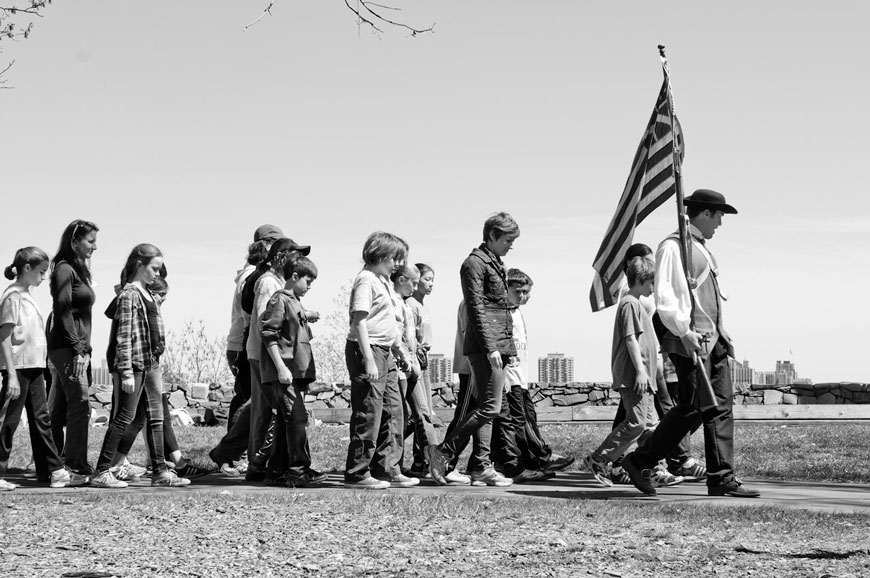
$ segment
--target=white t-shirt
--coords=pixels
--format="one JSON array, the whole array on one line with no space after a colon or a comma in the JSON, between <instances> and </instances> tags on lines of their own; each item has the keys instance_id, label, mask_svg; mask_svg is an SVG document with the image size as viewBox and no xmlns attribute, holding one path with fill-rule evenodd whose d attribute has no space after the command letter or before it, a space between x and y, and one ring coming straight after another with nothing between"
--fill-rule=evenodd
<instances>
[{"instance_id":1,"label":"white t-shirt","mask_svg":"<svg viewBox=\"0 0 870 578\"><path fill-rule=\"evenodd\" d=\"M358 274L353 283L349 306L349 316L352 321L354 312L367 312L367 317L365 321L370 345L389 347L396 341L398 324L403 323L403 317L401 309L395 306L396 300L393 289L388 280L370 271L364 269ZM350 326L347 339L351 341L359 341L354 327Z\"/></svg>"},{"instance_id":2,"label":"white t-shirt","mask_svg":"<svg viewBox=\"0 0 870 578\"><path fill-rule=\"evenodd\" d=\"M508 388L515 385L519 385L524 389L528 389L528 348L526 327L523 316L518 307L511 310L513 326L513 339L517 354L517 362L505 367L505 384Z\"/></svg>"},{"instance_id":3,"label":"white t-shirt","mask_svg":"<svg viewBox=\"0 0 870 578\"><path fill-rule=\"evenodd\" d=\"M0 325L13 324L13 328L10 338L12 347L13 361L16 369L39 368L46 367L47 346L44 321L40 309L28 290L18 285L13 284L8 287L0 298ZM5 361L0 355L0 369L6 369Z\"/></svg>"},{"instance_id":4,"label":"white t-shirt","mask_svg":"<svg viewBox=\"0 0 870 578\"><path fill-rule=\"evenodd\" d=\"M261 333L262 329L261 317L270 299L274 293L284 288L285 284L274 272L268 271L261 276L256 282L254 289L255 296L250 319L251 319L248 339L246 345L246 351L248 359L259 361L261 354L262 337Z\"/></svg>"}]
</instances>

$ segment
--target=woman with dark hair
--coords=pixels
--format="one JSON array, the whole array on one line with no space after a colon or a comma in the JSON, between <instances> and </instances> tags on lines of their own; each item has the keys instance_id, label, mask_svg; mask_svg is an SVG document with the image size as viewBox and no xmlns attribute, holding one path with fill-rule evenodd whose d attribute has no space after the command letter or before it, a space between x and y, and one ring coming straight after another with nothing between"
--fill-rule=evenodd
<instances>
[{"instance_id":1,"label":"woman with dark hair","mask_svg":"<svg viewBox=\"0 0 870 578\"><path fill-rule=\"evenodd\" d=\"M48 358L55 369L56 381L50 391L48 400L52 433L56 447L62 453L65 465L74 472L88 476L93 472L87 461L87 449L90 409L88 396L91 379L91 332L92 308L95 301L90 270L90 259L97 246L96 242L98 227L92 222L78 219L71 222L63 232L58 250L51 262L50 285L52 309L47 331Z\"/></svg>"}]
</instances>

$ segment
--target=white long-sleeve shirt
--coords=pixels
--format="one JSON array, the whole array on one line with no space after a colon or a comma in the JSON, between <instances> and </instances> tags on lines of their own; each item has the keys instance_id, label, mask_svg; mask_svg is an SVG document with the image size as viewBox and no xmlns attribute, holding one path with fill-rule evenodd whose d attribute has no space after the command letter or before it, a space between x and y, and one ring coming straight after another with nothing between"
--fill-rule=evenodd
<instances>
[{"instance_id":1,"label":"white long-sleeve shirt","mask_svg":"<svg viewBox=\"0 0 870 578\"><path fill-rule=\"evenodd\" d=\"M690 330L692 310L690 291L682 264L679 242L669 237L660 244L656 253L656 264L654 290L656 309L662 322L669 331L680 338L686 335ZM690 223L689 227L691 235L701 235L700 231Z\"/></svg>"}]
</instances>

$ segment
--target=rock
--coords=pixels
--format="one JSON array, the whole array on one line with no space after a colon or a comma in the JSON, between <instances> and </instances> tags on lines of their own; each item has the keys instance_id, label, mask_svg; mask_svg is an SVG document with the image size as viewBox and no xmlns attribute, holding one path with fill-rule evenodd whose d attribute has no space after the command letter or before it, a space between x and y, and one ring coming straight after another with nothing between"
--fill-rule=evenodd
<instances>
[{"instance_id":1,"label":"rock","mask_svg":"<svg viewBox=\"0 0 870 578\"><path fill-rule=\"evenodd\" d=\"M325 401L319 400L315 400L309 405L309 409L329 409L329 407Z\"/></svg>"},{"instance_id":2,"label":"rock","mask_svg":"<svg viewBox=\"0 0 870 578\"><path fill-rule=\"evenodd\" d=\"M837 404L837 399L835 395L829 391L817 397L817 404Z\"/></svg>"},{"instance_id":3,"label":"rock","mask_svg":"<svg viewBox=\"0 0 870 578\"><path fill-rule=\"evenodd\" d=\"M870 403L870 392L855 392L853 395L853 402L856 403L863 404Z\"/></svg>"},{"instance_id":4,"label":"rock","mask_svg":"<svg viewBox=\"0 0 870 578\"><path fill-rule=\"evenodd\" d=\"M606 399L606 395L604 391L598 390L589 391L588 398L590 402L595 402Z\"/></svg>"},{"instance_id":5,"label":"rock","mask_svg":"<svg viewBox=\"0 0 870 578\"><path fill-rule=\"evenodd\" d=\"M540 408L548 407L552 407L554 404L553 399L550 397L544 397L541 401L536 403L536 407L542 407Z\"/></svg>"},{"instance_id":6,"label":"rock","mask_svg":"<svg viewBox=\"0 0 870 578\"><path fill-rule=\"evenodd\" d=\"M316 397L319 400L327 400L332 399L335 395L335 393L331 390L327 391L325 391L317 394Z\"/></svg>"},{"instance_id":7,"label":"rock","mask_svg":"<svg viewBox=\"0 0 870 578\"><path fill-rule=\"evenodd\" d=\"M169 404L172 408L179 408L187 406L187 398L183 390L179 389L171 393L168 400Z\"/></svg>"},{"instance_id":8,"label":"rock","mask_svg":"<svg viewBox=\"0 0 870 578\"><path fill-rule=\"evenodd\" d=\"M188 396L193 399L207 399L209 395L209 385L201 383L196 383L190 385L188 389Z\"/></svg>"},{"instance_id":9,"label":"rock","mask_svg":"<svg viewBox=\"0 0 870 578\"><path fill-rule=\"evenodd\" d=\"M561 395L554 395L548 398L554 406L566 406L568 405L566 401L565 396Z\"/></svg>"},{"instance_id":10,"label":"rock","mask_svg":"<svg viewBox=\"0 0 870 578\"><path fill-rule=\"evenodd\" d=\"M437 395L432 397L432 406L435 408L445 408L450 406L440 395Z\"/></svg>"},{"instance_id":11,"label":"rock","mask_svg":"<svg viewBox=\"0 0 870 578\"><path fill-rule=\"evenodd\" d=\"M818 403L816 396L812 396L798 395L799 404L814 405Z\"/></svg>"},{"instance_id":12,"label":"rock","mask_svg":"<svg viewBox=\"0 0 870 578\"><path fill-rule=\"evenodd\" d=\"M317 399L316 395L306 394L305 396L304 403L309 404L315 402Z\"/></svg>"},{"instance_id":13,"label":"rock","mask_svg":"<svg viewBox=\"0 0 870 578\"><path fill-rule=\"evenodd\" d=\"M216 391L209 391L207 395L207 400L211 402L217 402L221 400L221 398L220 394Z\"/></svg>"},{"instance_id":14,"label":"rock","mask_svg":"<svg viewBox=\"0 0 870 578\"><path fill-rule=\"evenodd\" d=\"M332 403L334 408L343 409L348 408L349 404L342 396L337 396L332 399Z\"/></svg>"},{"instance_id":15,"label":"rock","mask_svg":"<svg viewBox=\"0 0 870 578\"><path fill-rule=\"evenodd\" d=\"M456 403L456 398L451 390L447 389L446 391L441 393L440 397L448 406L452 404Z\"/></svg>"},{"instance_id":16,"label":"rock","mask_svg":"<svg viewBox=\"0 0 870 578\"><path fill-rule=\"evenodd\" d=\"M589 394L581 393L576 393L564 396L565 405L571 406L581 404L587 402L591 396Z\"/></svg>"},{"instance_id":17,"label":"rock","mask_svg":"<svg viewBox=\"0 0 870 578\"><path fill-rule=\"evenodd\" d=\"M226 423L227 416L225 410L206 408L203 415L203 424L205 425L212 426L221 425Z\"/></svg>"},{"instance_id":18,"label":"rock","mask_svg":"<svg viewBox=\"0 0 870 578\"><path fill-rule=\"evenodd\" d=\"M762 405L764 398L761 396L745 395L743 401L743 405Z\"/></svg>"},{"instance_id":19,"label":"rock","mask_svg":"<svg viewBox=\"0 0 870 578\"><path fill-rule=\"evenodd\" d=\"M778 405L783 403L783 399L784 395L781 391L774 389L768 389L764 390L762 398L764 405Z\"/></svg>"},{"instance_id":20,"label":"rock","mask_svg":"<svg viewBox=\"0 0 870 578\"><path fill-rule=\"evenodd\" d=\"M112 402L112 392L101 391L95 393L91 396L94 400L98 402L103 406L110 405Z\"/></svg>"},{"instance_id":21,"label":"rock","mask_svg":"<svg viewBox=\"0 0 870 578\"><path fill-rule=\"evenodd\" d=\"M334 392L333 385L328 383L316 381L308 385L308 393L313 395L322 393L327 392Z\"/></svg>"},{"instance_id":22,"label":"rock","mask_svg":"<svg viewBox=\"0 0 870 578\"><path fill-rule=\"evenodd\" d=\"M782 404L794 405L798 403L798 396L790 393L784 393L782 397Z\"/></svg>"}]
</instances>

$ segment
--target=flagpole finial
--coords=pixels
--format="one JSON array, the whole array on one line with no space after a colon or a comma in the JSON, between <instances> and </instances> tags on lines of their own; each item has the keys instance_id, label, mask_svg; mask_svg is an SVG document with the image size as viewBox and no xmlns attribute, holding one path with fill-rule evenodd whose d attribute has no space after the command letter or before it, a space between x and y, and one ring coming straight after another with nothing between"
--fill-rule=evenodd
<instances>
[{"instance_id":1,"label":"flagpole finial","mask_svg":"<svg viewBox=\"0 0 870 578\"><path fill-rule=\"evenodd\" d=\"M661 58L666 58L665 49L666 48L665 45L658 44L658 48Z\"/></svg>"}]
</instances>

